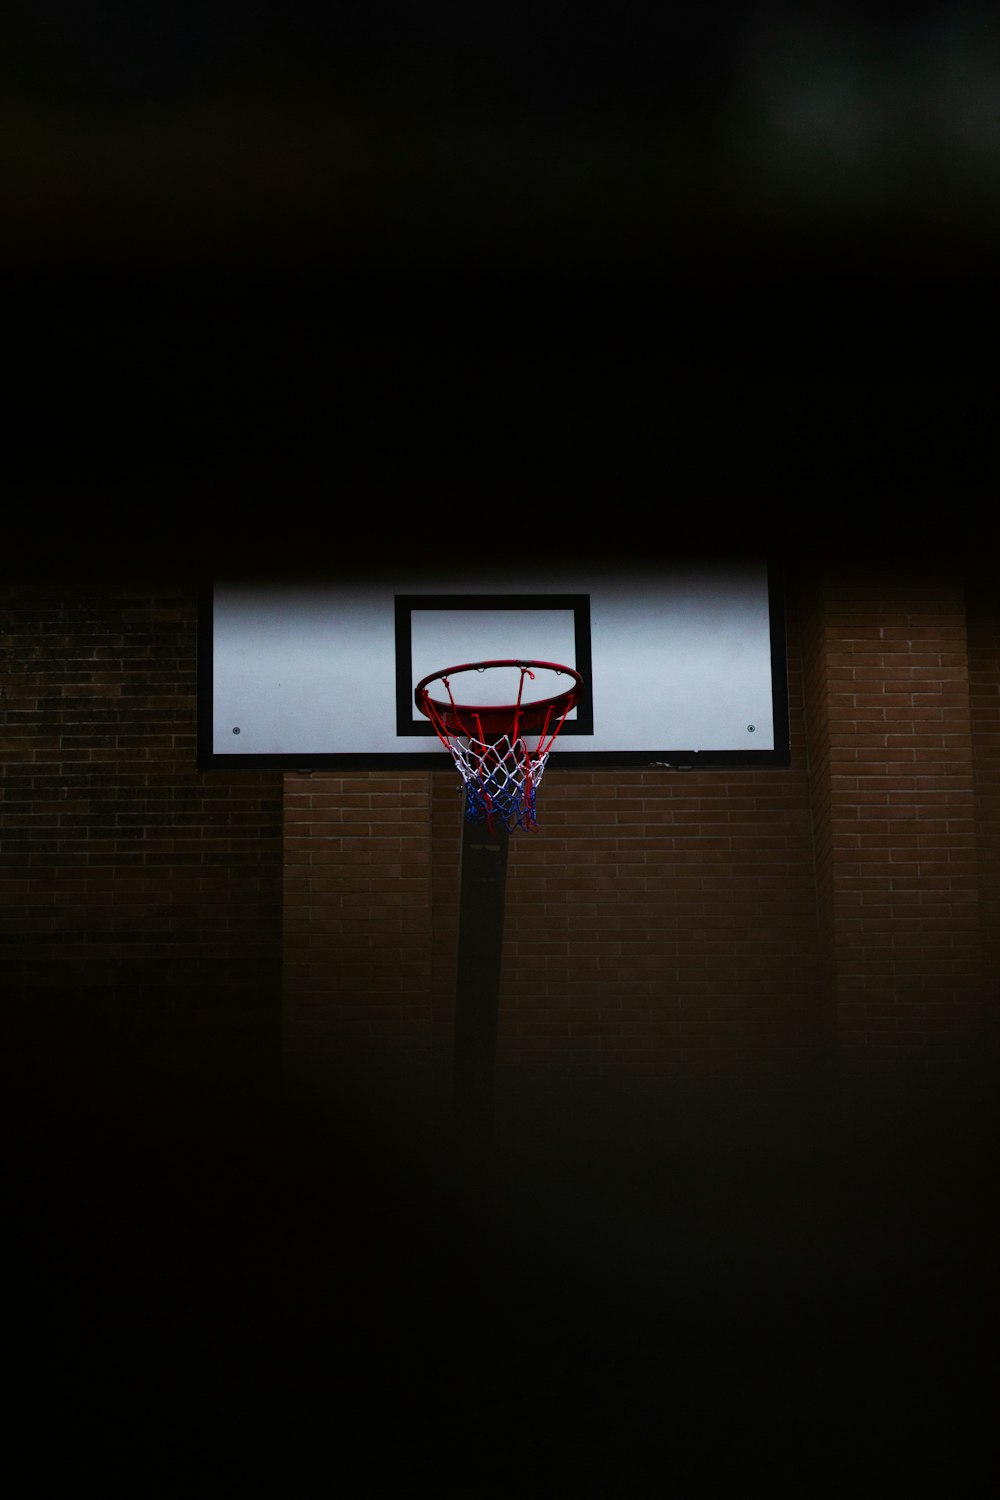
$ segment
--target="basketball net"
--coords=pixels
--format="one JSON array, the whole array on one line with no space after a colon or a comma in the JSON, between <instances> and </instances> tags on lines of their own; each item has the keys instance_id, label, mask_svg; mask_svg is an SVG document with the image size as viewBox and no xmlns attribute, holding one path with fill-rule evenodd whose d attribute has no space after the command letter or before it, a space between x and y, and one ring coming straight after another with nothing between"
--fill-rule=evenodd
<instances>
[{"instance_id":1,"label":"basketball net","mask_svg":"<svg viewBox=\"0 0 1000 1500\"><path fill-rule=\"evenodd\" d=\"M526 663L482 663L474 667L450 668L436 678L447 688L448 704L432 699L423 684L417 691L417 704L430 720L441 742L448 750L464 784L466 795L465 817L468 822L484 821L492 834L498 823L511 833L519 828L528 832L537 828L536 795L554 742L576 700L575 687L553 699L527 705L522 702L525 678L534 680L535 674ZM452 693L449 673L502 665L520 665L520 677L516 704L504 709L458 705ZM537 744L530 748L524 737L525 733L537 734ZM506 717L508 722L502 727L499 718Z\"/></svg>"}]
</instances>

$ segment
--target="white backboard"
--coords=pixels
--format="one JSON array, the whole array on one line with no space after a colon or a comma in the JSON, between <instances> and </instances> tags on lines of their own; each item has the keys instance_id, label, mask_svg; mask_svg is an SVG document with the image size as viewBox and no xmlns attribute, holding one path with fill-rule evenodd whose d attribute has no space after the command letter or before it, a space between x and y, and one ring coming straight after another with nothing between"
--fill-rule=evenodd
<instances>
[{"instance_id":1,"label":"white backboard","mask_svg":"<svg viewBox=\"0 0 1000 1500\"><path fill-rule=\"evenodd\" d=\"M372 768L448 766L450 758L414 702L414 688L423 677L461 663L512 658L562 663L582 673L586 687L562 730L551 758L569 765L788 764L788 748L784 621L780 584L765 559L699 563L684 561L622 571L577 563L514 575L507 567L468 576L453 566L353 580L284 583L218 579L203 602L200 625L199 762L202 767ZM478 703L510 701L486 672L475 677Z\"/></svg>"}]
</instances>

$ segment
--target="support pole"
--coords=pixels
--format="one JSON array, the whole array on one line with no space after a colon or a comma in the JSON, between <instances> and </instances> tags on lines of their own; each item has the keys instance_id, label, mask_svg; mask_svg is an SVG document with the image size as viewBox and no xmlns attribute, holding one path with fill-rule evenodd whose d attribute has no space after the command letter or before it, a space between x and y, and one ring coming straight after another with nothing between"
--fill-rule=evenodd
<instances>
[{"instance_id":1,"label":"support pole","mask_svg":"<svg viewBox=\"0 0 1000 1500\"><path fill-rule=\"evenodd\" d=\"M454 1100L456 1124L464 1136L483 1140L491 1137L494 1125L496 1041L509 841L508 828L497 823L492 833L485 822L473 823L463 823L454 1049Z\"/></svg>"}]
</instances>

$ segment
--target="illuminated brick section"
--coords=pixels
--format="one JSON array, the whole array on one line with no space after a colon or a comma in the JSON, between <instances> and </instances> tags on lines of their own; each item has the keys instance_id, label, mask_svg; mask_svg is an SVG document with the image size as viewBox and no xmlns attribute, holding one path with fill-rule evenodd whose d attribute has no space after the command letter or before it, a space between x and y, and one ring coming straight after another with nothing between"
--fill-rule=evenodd
<instances>
[{"instance_id":1,"label":"illuminated brick section","mask_svg":"<svg viewBox=\"0 0 1000 1500\"><path fill-rule=\"evenodd\" d=\"M432 953L430 811L431 778L425 774L363 773L345 776L319 774L285 777L284 876L284 1063L290 1091L325 1104L340 1099L356 1110L369 1106L383 1118L425 1106L432 1097Z\"/></svg>"},{"instance_id":2,"label":"illuminated brick section","mask_svg":"<svg viewBox=\"0 0 1000 1500\"><path fill-rule=\"evenodd\" d=\"M849 1120L875 1112L903 1121L913 1110L933 1118L935 1103L947 1109L984 1088L984 978L968 649L962 580L943 569L857 568L827 569L812 600L821 613L822 661L812 642L812 661L823 682L811 684L818 881L829 940L845 1116Z\"/></svg>"}]
</instances>

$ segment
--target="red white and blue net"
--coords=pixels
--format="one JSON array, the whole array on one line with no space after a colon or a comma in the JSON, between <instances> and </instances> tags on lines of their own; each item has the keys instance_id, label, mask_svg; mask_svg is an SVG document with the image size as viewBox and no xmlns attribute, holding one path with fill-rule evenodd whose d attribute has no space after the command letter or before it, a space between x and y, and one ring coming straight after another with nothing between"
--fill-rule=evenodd
<instances>
[{"instance_id":1,"label":"red white and blue net","mask_svg":"<svg viewBox=\"0 0 1000 1500\"><path fill-rule=\"evenodd\" d=\"M468 822L485 821L492 833L498 824L508 830L532 830L537 826L536 795L554 742L576 702L582 679L574 670L555 663L507 660L467 664L450 668L420 682L414 695L418 708L427 716L460 773L466 794L465 815ZM496 705L472 705L455 702L451 679L461 673L512 667L520 672L515 703ZM525 679L534 680L536 667L572 678L571 687L536 702L523 703ZM442 683L448 699L430 697L429 683ZM526 734L536 742L529 746Z\"/></svg>"}]
</instances>

